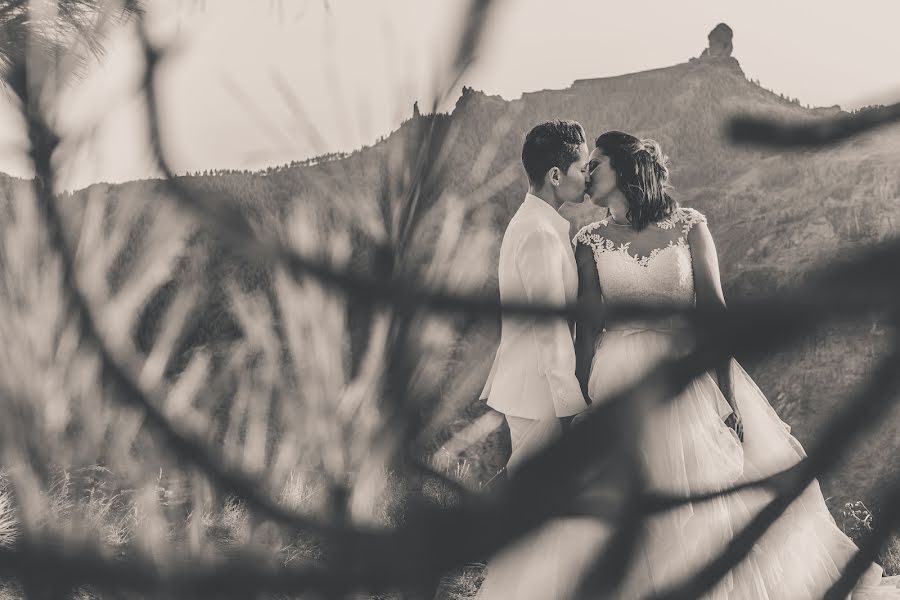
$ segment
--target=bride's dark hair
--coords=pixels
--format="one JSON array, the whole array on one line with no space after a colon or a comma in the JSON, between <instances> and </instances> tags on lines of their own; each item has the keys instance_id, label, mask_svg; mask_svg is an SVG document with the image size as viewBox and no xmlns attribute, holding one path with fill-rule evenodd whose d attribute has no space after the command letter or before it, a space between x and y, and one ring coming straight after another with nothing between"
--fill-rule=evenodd
<instances>
[{"instance_id":1,"label":"bride's dark hair","mask_svg":"<svg viewBox=\"0 0 900 600\"><path fill-rule=\"evenodd\" d=\"M634 229L639 232L650 223L666 218L677 208L677 203L668 193L671 188L668 183L669 176L668 159L655 140L643 139L618 131L609 131L599 136L595 142L596 147L609 158L611 167L615 170L617 187L624 195L628 203L626 216Z\"/></svg>"}]
</instances>

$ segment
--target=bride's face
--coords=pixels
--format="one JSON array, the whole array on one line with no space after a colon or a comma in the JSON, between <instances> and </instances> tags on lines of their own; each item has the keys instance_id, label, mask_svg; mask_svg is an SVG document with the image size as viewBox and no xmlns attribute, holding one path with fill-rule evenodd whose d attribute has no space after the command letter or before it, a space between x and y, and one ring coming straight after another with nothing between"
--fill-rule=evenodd
<instances>
[{"instance_id":1,"label":"bride's face","mask_svg":"<svg viewBox=\"0 0 900 600\"><path fill-rule=\"evenodd\" d=\"M588 170L586 178L586 188L585 192L592 203L598 206L607 206L610 197L616 190L616 174L610 163L609 158L598 149L594 149L589 157Z\"/></svg>"}]
</instances>

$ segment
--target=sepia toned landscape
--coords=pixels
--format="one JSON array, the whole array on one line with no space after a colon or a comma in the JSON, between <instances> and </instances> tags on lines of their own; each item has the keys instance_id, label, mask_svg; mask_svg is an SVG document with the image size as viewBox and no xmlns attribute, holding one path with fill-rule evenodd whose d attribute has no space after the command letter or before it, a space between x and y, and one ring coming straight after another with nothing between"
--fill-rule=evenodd
<instances>
[{"instance_id":1,"label":"sepia toned landscape","mask_svg":"<svg viewBox=\"0 0 900 600\"><path fill-rule=\"evenodd\" d=\"M155 565L146 589L168 590L153 577L171 572L180 598L216 579L223 565L235 570L199 596L341 597L346 591L323 565L353 561L379 545L349 549L332 539L333 529L352 525L378 532L427 531L416 519L502 484L510 443L501 417L478 399L499 340L499 318L476 303L470 313L451 310L419 288L498 301L496 275L500 239L527 190L520 159L523 134L540 121L561 116L579 121L591 138L613 128L658 141L670 157L677 202L705 213L718 249L726 299L749 303L795 289L829 266L845 264L900 231L900 139L895 125L872 129L839 144L796 149L735 144L726 133L731 118L738 115L805 124L877 113L884 108L808 107L791 98L791 90L768 90L742 71L739 42L713 34L680 63L632 74L576 81L566 88L528 92L513 101L454 84L455 107L447 113L417 102L399 128L361 148L252 171L166 172L165 138L156 131L162 177L68 191L53 187L55 147L33 83L23 83L16 56L7 55L5 80L22 106L36 171L34 180L0 174L0 384L4 413L0 430L0 547L62 547L73 562L40 553L62 576L3 556L3 597L120 597L143 589L142 568ZM847 408L890 346L894 327L886 311L873 309L829 319L773 351L736 355L805 448L816 445L832 418ZM868 424L833 468L818 478L832 515L851 539L865 540L888 506L900 445L900 409L893 405ZM486 555L463 561L422 556L421 581L412 575L399 596L396 574L384 566L384 581L361 569L355 598L415 597L438 588L446 598L474 597ZM596 206L567 204L561 211L575 230L603 216ZM900 540L893 534L877 555L888 575L900 575ZM148 83L166 50L147 41ZM148 126L166 117L153 102L152 82L146 88ZM448 562L456 565L437 587L431 574ZM140 21L140 9L126 9L123 19ZM96 14L94 2L77 8ZM195 568L196 581L180 575Z\"/></svg>"}]
</instances>

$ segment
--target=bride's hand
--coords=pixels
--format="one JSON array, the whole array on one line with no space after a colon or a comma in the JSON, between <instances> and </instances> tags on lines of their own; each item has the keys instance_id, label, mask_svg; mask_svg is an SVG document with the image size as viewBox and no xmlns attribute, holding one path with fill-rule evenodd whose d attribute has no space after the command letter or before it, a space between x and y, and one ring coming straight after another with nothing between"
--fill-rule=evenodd
<instances>
[{"instance_id":1,"label":"bride's hand","mask_svg":"<svg viewBox=\"0 0 900 600\"><path fill-rule=\"evenodd\" d=\"M731 407L733 411L725 420L725 425L734 430L741 442L744 440L744 433L743 422L739 411L736 406Z\"/></svg>"}]
</instances>

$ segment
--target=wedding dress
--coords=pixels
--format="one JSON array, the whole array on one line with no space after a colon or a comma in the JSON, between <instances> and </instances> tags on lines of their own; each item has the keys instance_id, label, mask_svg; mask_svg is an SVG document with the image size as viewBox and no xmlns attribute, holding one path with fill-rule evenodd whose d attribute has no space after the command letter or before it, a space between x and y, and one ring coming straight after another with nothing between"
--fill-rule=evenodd
<instances>
[{"instance_id":1,"label":"wedding dress","mask_svg":"<svg viewBox=\"0 0 900 600\"><path fill-rule=\"evenodd\" d=\"M678 397L652 408L642 421L639 456L649 490L682 496L718 489L768 476L799 462L806 453L752 380L736 361L731 362L734 395L744 426L744 442L722 421L732 412L711 373L695 379ZM718 600L799 600L821 598L858 548L838 527L829 512L817 482L812 483L758 542L749 554L703 597ZM689 307L694 305L693 266L688 236L692 228L706 218L694 209L679 208L669 217L637 232L608 218L582 228L572 241L591 248L605 303ZM646 520L638 548L616 598L646 598L679 582L711 560L773 496L769 491L750 490L737 494L664 512ZM481 598L534 598L563 600L570 597L590 558L609 536L606 528L579 520L556 520L490 562ZM635 381L661 361L690 350L690 340L677 322L630 322L609 325L598 342L589 380L588 392L595 405ZM897 578L882 578L882 567L872 564L852 594L852 599L900 598ZM539 575L545 579L543 586L536 583Z\"/></svg>"}]
</instances>

